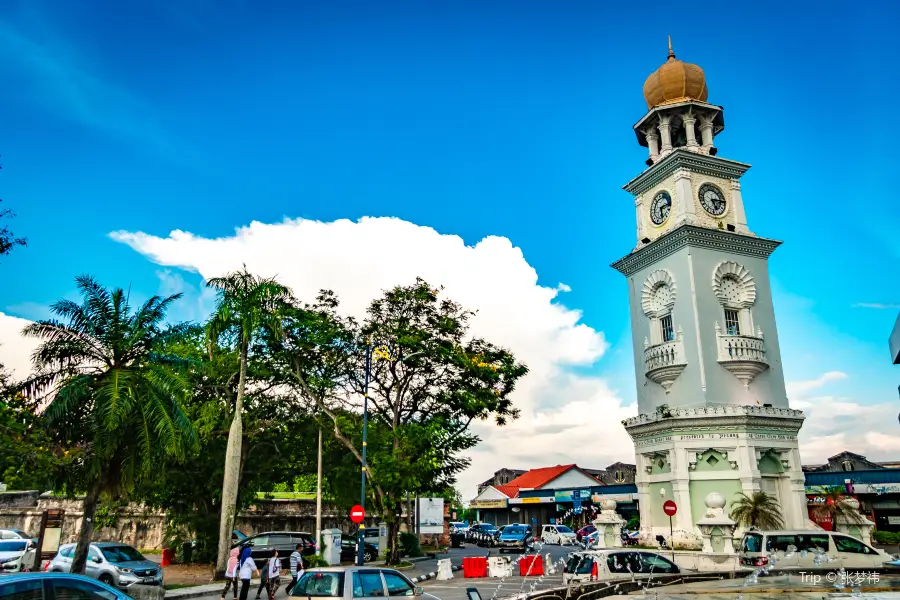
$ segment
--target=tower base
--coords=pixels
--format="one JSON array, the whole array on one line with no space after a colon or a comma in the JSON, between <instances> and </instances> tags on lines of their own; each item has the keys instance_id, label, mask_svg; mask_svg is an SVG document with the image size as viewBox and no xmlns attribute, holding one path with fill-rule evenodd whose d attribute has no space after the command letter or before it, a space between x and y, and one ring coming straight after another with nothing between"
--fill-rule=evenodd
<instances>
[{"instance_id":1,"label":"tower base","mask_svg":"<svg viewBox=\"0 0 900 600\"><path fill-rule=\"evenodd\" d=\"M805 417L801 410L741 405L721 405L676 409L650 415L640 415L622 422L635 444L637 471L635 481L638 488L642 536L654 540L657 534L670 538L670 520L662 508L667 499L676 502L677 512L672 519L675 545L686 548L701 548L701 531L696 525L706 514L705 498L712 492L720 493L726 500L725 514L730 514L732 505L741 492L748 495L761 491L774 496L781 509L785 528L805 529L808 521L804 481L798 446L797 435ZM739 537L745 528L739 523L735 535Z\"/></svg>"}]
</instances>

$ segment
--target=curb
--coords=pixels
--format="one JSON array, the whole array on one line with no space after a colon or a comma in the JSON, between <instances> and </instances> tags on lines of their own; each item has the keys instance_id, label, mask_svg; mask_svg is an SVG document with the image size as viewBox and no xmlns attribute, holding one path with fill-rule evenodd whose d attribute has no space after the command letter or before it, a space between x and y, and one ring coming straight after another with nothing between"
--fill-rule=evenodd
<instances>
[{"instance_id":1,"label":"curb","mask_svg":"<svg viewBox=\"0 0 900 600\"><path fill-rule=\"evenodd\" d=\"M411 578L412 583L417 583L432 579L436 577L436 572L431 572L424 575L415 578ZM457 571L462 570L463 567L461 566L451 566L452 571Z\"/></svg>"}]
</instances>

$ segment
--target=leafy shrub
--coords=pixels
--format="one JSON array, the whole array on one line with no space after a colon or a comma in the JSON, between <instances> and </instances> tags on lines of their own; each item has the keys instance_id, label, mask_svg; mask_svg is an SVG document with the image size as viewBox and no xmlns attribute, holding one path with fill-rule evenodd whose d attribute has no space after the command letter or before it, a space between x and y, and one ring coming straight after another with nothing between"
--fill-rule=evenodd
<instances>
[{"instance_id":1,"label":"leafy shrub","mask_svg":"<svg viewBox=\"0 0 900 600\"><path fill-rule=\"evenodd\" d=\"M872 535L873 540L881 544L892 545L900 544L900 532L878 531L874 531Z\"/></svg>"},{"instance_id":2,"label":"leafy shrub","mask_svg":"<svg viewBox=\"0 0 900 600\"><path fill-rule=\"evenodd\" d=\"M419 538L415 534L408 532L401 532L399 535L399 540L403 556L416 557L420 557L424 556L420 546Z\"/></svg>"},{"instance_id":3,"label":"leafy shrub","mask_svg":"<svg viewBox=\"0 0 900 600\"><path fill-rule=\"evenodd\" d=\"M632 515L626 524L626 529L633 531L640 529L640 519L639 515Z\"/></svg>"},{"instance_id":4,"label":"leafy shrub","mask_svg":"<svg viewBox=\"0 0 900 600\"><path fill-rule=\"evenodd\" d=\"M316 568L325 567L329 566L328 562L319 554L315 554L313 555L302 557L306 568Z\"/></svg>"}]
</instances>

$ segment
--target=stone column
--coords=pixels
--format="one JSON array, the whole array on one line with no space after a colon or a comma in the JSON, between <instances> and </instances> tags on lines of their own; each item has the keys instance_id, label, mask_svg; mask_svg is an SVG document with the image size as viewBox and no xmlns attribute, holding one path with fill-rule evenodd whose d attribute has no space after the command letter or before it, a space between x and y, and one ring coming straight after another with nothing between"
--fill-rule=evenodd
<instances>
[{"instance_id":1,"label":"stone column","mask_svg":"<svg viewBox=\"0 0 900 600\"><path fill-rule=\"evenodd\" d=\"M674 525L676 532L676 537L680 537L694 533L694 528L692 515L691 500L687 475L682 478L672 480L673 498L679 508L674 518ZM677 535L677 529L683 532L682 536Z\"/></svg>"},{"instance_id":2,"label":"stone column","mask_svg":"<svg viewBox=\"0 0 900 600\"><path fill-rule=\"evenodd\" d=\"M713 121L711 117L702 115L700 117L700 123L701 141L703 150L708 151L713 145Z\"/></svg>"},{"instance_id":3,"label":"stone column","mask_svg":"<svg viewBox=\"0 0 900 600\"><path fill-rule=\"evenodd\" d=\"M693 198L693 192L691 174L689 170L681 168L675 171L674 178L675 188L675 192L673 200L674 205L672 209L677 217L675 222L684 221L691 223L695 223L695 204Z\"/></svg>"},{"instance_id":4,"label":"stone column","mask_svg":"<svg viewBox=\"0 0 900 600\"><path fill-rule=\"evenodd\" d=\"M661 154L666 154L672 151L672 146L670 124L671 117L663 114L660 118L660 122L658 126L661 136L662 143L661 150Z\"/></svg>"},{"instance_id":5,"label":"stone column","mask_svg":"<svg viewBox=\"0 0 900 600\"><path fill-rule=\"evenodd\" d=\"M640 481L635 483L638 490L638 504L640 524L640 529L642 537L648 536L652 538L653 525L652 523L651 510L650 485L645 481Z\"/></svg>"},{"instance_id":6,"label":"stone column","mask_svg":"<svg viewBox=\"0 0 900 600\"><path fill-rule=\"evenodd\" d=\"M640 246L641 240L645 238L644 225L644 221L642 212L643 204L640 198L635 198L636 223L637 239L637 245ZM647 200L652 202L652 198Z\"/></svg>"},{"instance_id":7,"label":"stone column","mask_svg":"<svg viewBox=\"0 0 900 600\"><path fill-rule=\"evenodd\" d=\"M734 209L735 228L739 232L748 232L747 220L742 198L741 185L740 181L736 179L730 180L731 192L731 199Z\"/></svg>"},{"instance_id":8,"label":"stone column","mask_svg":"<svg viewBox=\"0 0 900 600\"><path fill-rule=\"evenodd\" d=\"M689 113L682 116L682 120L686 135L687 147L692 148L697 148L699 145L696 139L694 126L696 122L696 118L691 114Z\"/></svg>"},{"instance_id":9,"label":"stone column","mask_svg":"<svg viewBox=\"0 0 900 600\"><path fill-rule=\"evenodd\" d=\"M649 151L649 157L654 162L659 158L659 134L652 128L650 128L644 132L647 140Z\"/></svg>"}]
</instances>

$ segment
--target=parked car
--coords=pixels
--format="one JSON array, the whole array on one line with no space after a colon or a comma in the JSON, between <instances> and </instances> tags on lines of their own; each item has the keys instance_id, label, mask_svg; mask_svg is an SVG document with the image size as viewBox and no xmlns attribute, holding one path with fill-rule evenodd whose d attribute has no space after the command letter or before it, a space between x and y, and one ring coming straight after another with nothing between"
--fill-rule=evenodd
<instances>
[{"instance_id":1,"label":"parked car","mask_svg":"<svg viewBox=\"0 0 900 600\"><path fill-rule=\"evenodd\" d=\"M662 574L682 574L691 572L679 567L669 559L655 552L614 549L615 550L600 550L570 553L564 569L562 583L611 580L636 577L649 577Z\"/></svg>"},{"instance_id":2,"label":"parked car","mask_svg":"<svg viewBox=\"0 0 900 600\"><path fill-rule=\"evenodd\" d=\"M416 586L400 572L392 569L360 567L341 568L337 567L309 569L300 578L291 592L291 597L310 598L340 598L344 600L352 600L375 597L402 596L417 596L427 600L440 600L436 597L423 592L422 588Z\"/></svg>"},{"instance_id":3,"label":"parked car","mask_svg":"<svg viewBox=\"0 0 900 600\"><path fill-rule=\"evenodd\" d=\"M469 528L468 524L464 522L450 522L450 534L457 533L461 533L465 534Z\"/></svg>"},{"instance_id":4,"label":"parked car","mask_svg":"<svg viewBox=\"0 0 900 600\"><path fill-rule=\"evenodd\" d=\"M546 544L555 544L562 545L575 544L577 540L575 532L565 525L548 524L543 526L541 537L542 542Z\"/></svg>"},{"instance_id":5,"label":"parked car","mask_svg":"<svg viewBox=\"0 0 900 600\"><path fill-rule=\"evenodd\" d=\"M289 557L295 550L298 544L304 544L300 554L304 557L310 556L316 553L316 543L312 534L304 532L285 532L267 532L254 535L232 544L232 548L247 546L251 547L251 556L257 564L273 556L276 549L281 558Z\"/></svg>"},{"instance_id":6,"label":"parked car","mask_svg":"<svg viewBox=\"0 0 900 600\"><path fill-rule=\"evenodd\" d=\"M380 544L380 530L377 526L373 528L364 528L364 541L368 544L370 544L378 548ZM355 538L355 534L353 537Z\"/></svg>"},{"instance_id":7,"label":"parked car","mask_svg":"<svg viewBox=\"0 0 900 600\"><path fill-rule=\"evenodd\" d=\"M577 541L581 541L583 537L596 531L597 531L596 527L592 524L588 524L583 527L576 532L576 537Z\"/></svg>"},{"instance_id":8,"label":"parked car","mask_svg":"<svg viewBox=\"0 0 900 600\"><path fill-rule=\"evenodd\" d=\"M137 550L130 546L115 542L95 542L90 545L87 559L85 575L110 586L126 589L134 584L163 585L163 571L157 564L147 559ZM59 551L49 564L47 571L69 573L77 544L66 544L60 547Z\"/></svg>"},{"instance_id":9,"label":"parked car","mask_svg":"<svg viewBox=\"0 0 900 600\"><path fill-rule=\"evenodd\" d=\"M20 539L31 540L35 540L36 538L19 529L0 529L0 540Z\"/></svg>"},{"instance_id":10,"label":"parked car","mask_svg":"<svg viewBox=\"0 0 900 600\"><path fill-rule=\"evenodd\" d=\"M525 525L514 524L512 525L507 525L497 532L494 545L499 548L501 554L505 551L518 551L523 553L531 550L534 545L534 539L532 527Z\"/></svg>"},{"instance_id":11,"label":"parked car","mask_svg":"<svg viewBox=\"0 0 900 600\"><path fill-rule=\"evenodd\" d=\"M36 572L19 574L13 577L6 577L0 578L0 599L31 600L52 599L61 600L65 599L76 600L132 600L129 596L114 588L81 575Z\"/></svg>"},{"instance_id":12,"label":"parked car","mask_svg":"<svg viewBox=\"0 0 900 600\"><path fill-rule=\"evenodd\" d=\"M30 570L33 568L36 548L36 543L29 539L8 539L0 541L0 573L20 572L24 569Z\"/></svg>"},{"instance_id":13,"label":"parked car","mask_svg":"<svg viewBox=\"0 0 900 600\"><path fill-rule=\"evenodd\" d=\"M355 538L350 538L341 536L341 562L355 562L358 556L358 544ZM369 543L365 543L364 550L364 562L371 562L377 559L378 555L378 547Z\"/></svg>"},{"instance_id":14,"label":"parked car","mask_svg":"<svg viewBox=\"0 0 900 600\"><path fill-rule=\"evenodd\" d=\"M750 532L744 533L739 550L741 568L752 569L768 565L771 557L778 552L778 559L773 568L777 570L809 570L814 568L875 569L892 560L892 556L881 550L872 547L849 535L840 533L821 530L780 530ZM819 565L821 558L816 558L816 554L823 554L836 559L823 567Z\"/></svg>"},{"instance_id":15,"label":"parked car","mask_svg":"<svg viewBox=\"0 0 900 600\"><path fill-rule=\"evenodd\" d=\"M594 532L589 533L585 535L581 538L581 546L586 550L591 549L596 547L599 540L599 532L595 530Z\"/></svg>"}]
</instances>

